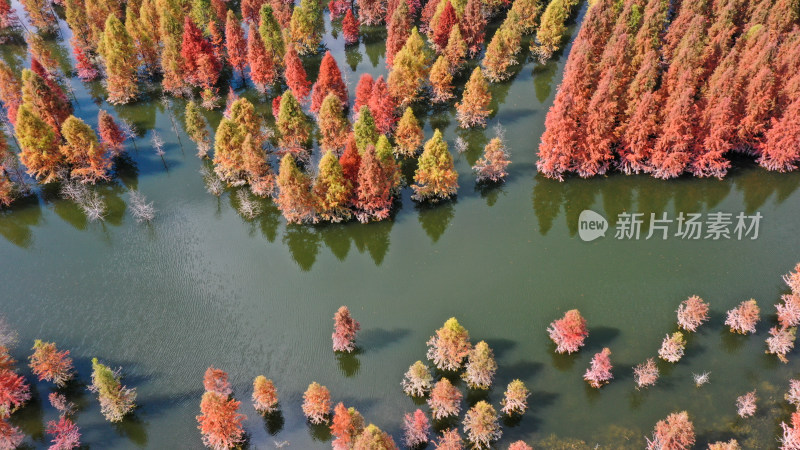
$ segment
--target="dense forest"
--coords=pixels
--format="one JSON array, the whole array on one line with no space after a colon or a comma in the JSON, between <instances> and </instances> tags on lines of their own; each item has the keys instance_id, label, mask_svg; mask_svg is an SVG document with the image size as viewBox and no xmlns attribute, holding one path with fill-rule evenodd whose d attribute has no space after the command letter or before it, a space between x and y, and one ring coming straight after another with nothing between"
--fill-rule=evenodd
<instances>
[{"instance_id":1,"label":"dense forest","mask_svg":"<svg viewBox=\"0 0 800 450\"><path fill-rule=\"evenodd\" d=\"M724 177L730 167L729 152L751 154L767 170L787 171L796 169L800 158L800 3L790 0L732 1L634 1L615 2L598 0L589 10L571 50L562 83L545 123L547 128L540 143L538 169L548 177L561 179L569 172L587 178L616 169L625 173L648 173L657 178L675 178L687 172L698 177Z\"/></svg>"}]
</instances>

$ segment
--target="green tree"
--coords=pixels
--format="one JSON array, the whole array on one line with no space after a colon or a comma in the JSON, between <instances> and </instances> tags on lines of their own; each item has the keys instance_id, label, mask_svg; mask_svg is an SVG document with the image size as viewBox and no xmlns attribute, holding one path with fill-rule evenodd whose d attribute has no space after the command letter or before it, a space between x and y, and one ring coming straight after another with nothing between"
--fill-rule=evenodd
<instances>
[{"instance_id":1,"label":"green tree","mask_svg":"<svg viewBox=\"0 0 800 450\"><path fill-rule=\"evenodd\" d=\"M454 163L446 142L443 140L441 132L437 129L432 137L425 145L423 153L420 157L414 179L415 183L412 187L414 191L413 199L420 201L438 202L440 200L447 199L455 195L458 187L457 181L458 175L454 168Z\"/></svg>"},{"instance_id":2,"label":"green tree","mask_svg":"<svg viewBox=\"0 0 800 450\"><path fill-rule=\"evenodd\" d=\"M92 358L92 383L89 389L98 395L101 407L101 412L109 422L120 422L130 412L135 408L135 404L136 394L135 389L130 389L122 385L120 381L120 375L105 365L99 362L97 358Z\"/></svg>"},{"instance_id":3,"label":"green tree","mask_svg":"<svg viewBox=\"0 0 800 450\"><path fill-rule=\"evenodd\" d=\"M102 40L100 44L100 52L105 62L108 97L107 102L114 104L124 104L133 100L138 96L137 73L137 59L130 57L136 54L136 49L130 36L122 23L115 15L111 14L107 18Z\"/></svg>"},{"instance_id":4,"label":"green tree","mask_svg":"<svg viewBox=\"0 0 800 450\"><path fill-rule=\"evenodd\" d=\"M389 92L401 106L406 106L417 99L423 83L427 77L428 56L423 39L415 26L399 53L395 55L392 68L388 78Z\"/></svg>"},{"instance_id":5,"label":"green tree","mask_svg":"<svg viewBox=\"0 0 800 450\"><path fill-rule=\"evenodd\" d=\"M31 107L23 103L18 110L15 130L21 149L19 156L21 162L27 169L27 173L43 183L49 183L58 180L58 172L63 163L63 157L59 151L57 138L51 128Z\"/></svg>"},{"instance_id":6,"label":"green tree","mask_svg":"<svg viewBox=\"0 0 800 450\"><path fill-rule=\"evenodd\" d=\"M327 151L319 162L318 174L314 182L313 191L316 198L317 212L323 220L334 222L350 219L349 201L352 195L353 185L345 178L339 160L332 151Z\"/></svg>"},{"instance_id":7,"label":"green tree","mask_svg":"<svg viewBox=\"0 0 800 450\"><path fill-rule=\"evenodd\" d=\"M342 104L338 96L333 92L329 92L322 104L318 117L318 123L320 131L320 146L323 151L337 151L341 149L345 146L350 129L350 124L344 113Z\"/></svg>"},{"instance_id":8,"label":"green tree","mask_svg":"<svg viewBox=\"0 0 800 450\"><path fill-rule=\"evenodd\" d=\"M424 138L424 135L419 123L410 107L407 107L397 126L395 133L395 138L396 146L395 153L400 156L409 157L414 156L421 145Z\"/></svg>"},{"instance_id":9,"label":"green tree","mask_svg":"<svg viewBox=\"0 0 800 450\"><path fill-rule=\"evenodd\" d=\"M378 139L378 131L373 117L369 107L365 105L360 110L356 121L354 124L354 132L357 148L360 154L362 154L368 145L375 145Z\"/></svg>"},{"instance_id":10,"label":"green tree","mask_svg":"<svg viewBox=\"0 0 800 450\"><path fill-rule=\"evenodd\" d=\"M82 120L74 116L69 116L62 125L62 135L65 143L60 146L60 151L71 168L70 176L85 182L93 182L110 179L108 173L111 167L111 160L103 150L93 129Z\"/></svg>"},{"instance_id":11,"label":"green tree","mask_svg":"<svg viewBox=\"0 0 800 450\"><path fill-rule=\"evenodd\" d=\"M286 48L280 26L274 14L272 7L267 4L263 4L260 10L260 18L259 33L266 50L268 56L272 58L273 64L276 68L282 68L284 65L284 57L286 52Z\"/></svg>"},{"instance_id":12,"label":"green tree","mask_svg":"<svg viewBox=\"0 0 800 450\"><path fill-rule=\"evenodd\" d=\"M318 0L301 0L299 6L295 8L291 18L290 31L292 40L297 46L297 50L300 55L315 53L319 46L322 38L323 20L321 2Z\"/></svg>"},{"instance_id":13,"label":"green tree","mask_svg":"<svg viewBox=\"0 0 800 450\"><path fill-rule=\"evenodd\" d=\"M303 111L299 103L291 91L286 91L281 97L279 112L277 120L277 125L279 133L279 143L280 147L286 150L295 152L305 150L309 144L311 137L312 125L310 119Z\"/></svg>"},{"instance_id":14,"label":"green tree","mask_svg":"<svg viewBox=\"0 0 800 450\"><path fill-rule=\"evenodd\" d=\"M189 136L196 144L198 148L198 157L205 157L210 149L209 134L207 127L207 122L203 116L200 107L192 100L187 103L185 110L185 121L186 131Z\"/></svg>"}]
</instances>

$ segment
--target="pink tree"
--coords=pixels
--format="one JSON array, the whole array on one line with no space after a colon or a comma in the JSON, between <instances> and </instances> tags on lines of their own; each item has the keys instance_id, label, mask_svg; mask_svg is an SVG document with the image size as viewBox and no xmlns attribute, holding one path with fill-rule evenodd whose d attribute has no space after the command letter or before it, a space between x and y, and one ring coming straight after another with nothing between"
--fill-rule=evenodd
<instances>
[{"instance_id":1,"label":"pink tree","mask_svg":"<svg viewBox=\"0 0 800 450\"><path fill-rule=\"evenodd\" d=\"M29 400L31 396L29 387L24 378L15 372L9 369L0 370L0 416L2 413L9 414L21 406Z\"/></svg>"},{"instance_id":2,"label":"pink tree","mask_svg":"<svg viewBox=\"0 0 800 450\"><path fill-rule=\"evenodd\" d=\"M352 318L349 309L345 306L341 306L334 315L334 333L332 334L333 346L333 351L352 352L355 348L355 337L360 328L360 324Z\"/></svg>"},{"instance_id":3,"label":"pink tree","mask_svg":"<svg viewBox=\"0 0 800 450\"><path fill-rule=\"evenodd\" d=\"M59 393L54 392L50 393L48 398L51 405L57 410L58 410L60 415L66 416L70 415L74 412L75 408L74 403L68 401L64 395Z\"/></svg>"},{"instance_id":4,"label":"pink tree","mask_svg":"<svg viewBox=\"0 0 800 450\"><path fill-rule=\"evenodd\" d=\"M740 417L745 418L752 417L755 413L757 408L756 401L757 403L756 391L754 390L743 395L738 397L736 401L737 408L737 412Z\"/></svg>"},{"instance_id":5,"label":"pink tree","mask_svg":"<svg viewBox=\"0 0 800 450\"><path fill-rule=\"evenodd\" d=\"M427 343L428 348L427 357L441 370L457 370L461 368L463 361L470 353L471 347L467 330L460 325L456 318L450 318L445 323L442 328L438 329L435 335L430 338Z\"/></svg>"},{"instance_id":6,"label":"pink tree","mask_svg":"<svg viewBox=\"0 0 800 450\"><path fill-rule=\"evenodd\" d=\"M756 325L759 320L759 316L760 310L755 299L750 300L741 302L739 306L727 312L727 318L725 322L730 328L731 332L742 334L755 333L756 329Z\"/></svg>"},{"instance_id":7,"label":"pink tree","mask_svg":"<svg viewBox=\"0 0 800 450\"><path fill-rule=\"evenodd\" d=\"M444 430L436 443L435 450L463 450L463 445L461 437L459 434L457 429L451 428L450 429Z\"/></svg>"},{"instance_id":8,"label":"pink tree","mask_svg":"<svg viewBox=\"0 0 800 450\"><path fill-rule=\"evenodd\" d=\"M326 387L321 385L316 382L312 382L309 386L303 396L302 410L309 421L314 424L328 423L327 417L332 408L330 392Z\"/></svg>"},{"instance_id":9,"label":"pink tree","mask_svg":"<svg viewBox=\"0 0 800 450\"><path fill-rule=\"evenodd\" d=\"M259 375L254 380L252 398L254 409L261 414L269 414L273 412L277 409L278 399L277 391L272 380L266 378L266 377Z\"/></svg>"},{"instance_id":10,"label":"pink tree","mask_svg":"<svg viewBox=\"0 0 800 450\"><path fill-rule=\"evenodd\" d=\"M457 416L461 409L462 394L451 383L446 377L437 382L434 386L427 401L428 404L431 409L433 418L439 420L451 416Z\"/></svg>"},{"instance_id":11,"label":"pink tree","mask_svg":"<svg viewBox=\"0 0 800 450\"><path fill-rule=\"evenodd\" d=\"M794 293L782 296L782 303L775 305L777 311L778 321L782 327L795 327L800 325L800 294Z\"/></svg>"},{"instance_id":12,"label":"pink tree","mask_svg":"<svg viewBox=\"0 0 800 450\"><path fill-rule=\"evenodd\" d=\"M793 412L791 416L790 424L786 424L785 422L781 422L781 426L783 431L783 434L780 440L781 442L781 450L794 450L800 448L800 412Z\"/></svg>"},{"instance_id":13,"label":"pink tree","mask_svg":"<svg viewBox=\"0 0 800 450\"><path fill-rule=\"evenodd\" d=\"M679 327L685 330L693 332L701 325L708 320L709 305L703 301L704 300L697 296L692 296L681 303L677 311L677 318Z\"/></svg>"},{"instance_id":14,"label":"pink tree","mask_svg":"<svg viewBox=\"0 0 800 450\"><path fill-rule=\"evenodd\" d=\"M659 371L653 358L648 358L645 362L637 365L634 369L634 377L637 385L637 389L654 385L659 377Z\"/></svg>"},{"instance_id":15,"label":"pink tree","mask_svg":"<svg viewBox=\"0 0 800 450\"><path fill-rule=\"evenodd\" d=\"M584 344L586 337L588 337L588 330L586 326L586 321L577 309L574 309L566 312L563 318L553 321L547 330L553 342L557 345L556 353L571 353L579 350Z\"/></svg>"},{"instance_id":16,"label":"pink tree","mask_svg":"<svg viewBox=\"0 0 800 450\"><path fill-rule=\"evenodd\" d=\"M681 332L676 332L671 335L667 335L662 342L661 347L658 352L660 358L671 363L675 363L679 361L684 354L685 345L685 341Z\"/></svg>"},{"instance_id":17,"label":"pink tree","mask_svg":"<svg viewBox=\"0 0 800 450\"><path fill-rule=\"evenodd\" d=\"M786 328L772 327L769 331L770 336L766 340L768 348L765 353L767 353L776 355L783 363L788 363L786 356L793 348L795 343L796 331L796 327Z\"/></svg>"},{"instance_id":18,"label":"pink tree","mask_svg":"<svg viewBox=\"0 0 800 450\"><path fill-rule=\"evenodd\" d=\"M533 450L533 447L529 446L529 445L522 441L517 441L513 443L508 447L508 450Z\"/></svg>"},{"instance_id":19,"label":"pink tree","mask_svg":"<svg viewBox=\"0 0 800 450\"><path fill-rule=\"evenodd\" d=\"M592 359L590 367L586 372L584 378L592 387L599 388L608 383L613 377L611 372L612 366L610 360L611 350L605 347L601 352L596 353Z\"/></svg>"},{"instance_id":20,"label":"pink tree","mask_svg":"<svg viewBox=\"0 0 800 450\"><path fill-rule=\"evenodd\" d=\"M798 263L792 272L788 274L784 275L783 279L790 288L793 293L800 294L800 263Z\"/></svg>"},{"instance_id":21,"label":"pink tree","mask_svg":"<svg viewBox=\"0 0 800 450\"><path fill-rule=\"evenodd\" d=\"M800 380L792 379L790 382L790 387L788 391L785 395L785 398L789 403L797 408L800 408Z\"/></svg>"},{"instance_id":22,"label":"pink tree","mask_svg":"<svg viewBox=\"0 0 800 450\"><path fill-rule=\"evenodd\" d=\"M80 447L80 439L81 435L76 424L66 417L61 416L58 422L53 420L48 422L46 432L52 436L52 445L48 448L51 450L69 450Z\"/></svg>"},{"instance_id":23,"label":"pink tree","mask_svg":"<svg viewBox=\"0 0 800 450\"><path fill-rule=\"evenodd\" d=\"M686 411L676 413L672 413L665 419L658 422L655 427L652 438L647 440L647 450L686 450L692 447L695 442L695 435L693 425Z\"/></svg>"},{"instance_id":24,"label":"pink tree","mask_svg":"<svg viewBox=\"0 0 800 450\"><path fill-rule=\"evenodd\" d=\"M405 393L410 396L421 397L431 390L433 377L428 366L420 361L417 361L411 365L405 375L401 384Z\"/></svg>"},{"instance_id":25,"label":"pink tree","mask_svg":"<svg viewBox=\"0 0 800 450\"><path fill-rule=\"evenodd\" d=\"M413 447L428 443L430 441L429 437L430 431L430 424L428 419L423 411L418 409L412 414L407 412L404 416L403 428L404 432L404 442L407 447Z\"/></svg>"},{"instance_id":26,"label":"pink tree","mask_svg":"<svg viewBox=\"0 0 800 450\"><path fill-rule=\"evenodd\" d=\"M508 385L501 403L502 407L501 412L509 416L524 414L528 407L527 403L527 399L530 394L530 392L522 381L518 379L515 379Z\"/></svg>"},{"instance_id":27,"label":"pink tree","mask_svg":"<svg viewBox=\"0 0 800 450\"><path fill-rule=\"evenodd\" d=\"M230 396L232 393L232 388L228 380L228 374L220 369L216 369L212 366L206 370L204 375L203 384L206 392L214 392L226 397Z\"/></svg>"},{"instance_id":28,"label":"pink tree","mask_svg":"<svg viewBox=\"0 0 800 450\"><path fill-rule=\"evenodd\" d=\"M493 407L485 401L480 401L467 411L463 423L465 432L474 449L491 448L491 442L498 440L503 435L499 425L497 415Z\"/></svg>"},{"instance_id":29,"label":"pink tree","mask_svg":"<svg viewBox=\"0 0 800 450\"><path fill-rule=\"evenodd\" d=\"M0 448L4 448L13 449L18 447L22 442L25 436L19 429L8 422L7 418L0 416Z\"/></svg>"}]
</instances>

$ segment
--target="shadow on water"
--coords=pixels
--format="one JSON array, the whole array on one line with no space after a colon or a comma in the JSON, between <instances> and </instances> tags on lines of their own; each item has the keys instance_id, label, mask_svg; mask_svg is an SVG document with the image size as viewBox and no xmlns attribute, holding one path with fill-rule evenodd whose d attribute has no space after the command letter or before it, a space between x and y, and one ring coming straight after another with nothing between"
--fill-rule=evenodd
<instances>
[{"instance_id":1,"label":"shadow on water","mask_svg":"<svg viewBox=\"0 0 800 450\"><path fill-rule=\"evenodd\" d=\"M423 203L414 205L418 212L418 220L423 229L433 243L436 243L444 233L448 227L455 214L454 206L456 200L441 202L434 204Z\"/></svg>"},{"instance_id":2,"label":"shadow on water","mask_svg":"<svg viewBox=\"0 0 800 450\"><path fill-rule=\"evenodd\" d=\"M361 364L358 357L362 352L361 348L357 348L352 352L336 352L336 357L338 364L340 370L345 377L352 377L358 374Z\"/></svg>"},{"instance_id":3,"label":"shadow on water","mask_svg":"<svg viewBox=\"0 0 800 450\"><path fill-rule=\"evenodd\" d=\"M267 414L263 416L264 425L266 430L271 436L275 436L283 429L285 422L282 411L279 404L277 409L271 413Z\"/></svg>"},{"instance_id":4,"label":"shadow on water","mask_svg":"<svg viewBox=\"0 0 800 450\"><path fill-rule=\"evenodd\" d=\"M380 328L371 328L361 332L358 341L364 343L363 348L365 352L377 352L386 348L400 341L410 335L411 331L410 329L398 328L388 330Z\"/></svg>"},{"instance_id":5,"label":"shadow on water","mask_svg":"<svg viewBox=\"0 0 800 450\"><path fill-rule=\"evenodd\" d=\"M28 196L14 202L10 208L6 209L0 210L0 234L7 240L17 246L23 248L29 248L33 243L33 234L31 228L42 224L42 212L39 200L36 196Z\"/></svg>"}]
</instances>

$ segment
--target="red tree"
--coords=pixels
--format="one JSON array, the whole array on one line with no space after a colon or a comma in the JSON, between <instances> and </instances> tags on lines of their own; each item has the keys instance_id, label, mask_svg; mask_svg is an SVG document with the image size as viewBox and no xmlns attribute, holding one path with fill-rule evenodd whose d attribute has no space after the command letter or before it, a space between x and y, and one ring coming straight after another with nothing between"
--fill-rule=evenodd
<instances>
[{"instance_id":1,"label":"red tree","mask_svg":"<svg viewBox=\"0 0 800 450\"><path fill-rule=\"evenodd\" d=\"M695 435L693 425L689 418L688 413L684 411L683 412L670 414L667 418L658 422L655 427L652 439L648 439L647 450L685 450L691 448L695 442Z\"/></svg>"},{"instance_id":2,"label":"red tree","mask_svg":"<svg viewBox=\"0 0 800 450\"><path fill-rule=\"evenodd\" d=\"M374 80L371 74L367 73L361 74L361 76L356 87L355 95L354 108L355 111L360 111L362 106L368 105L373 92Z\"/></svg>"},{"instance_id":3,"label":"red tree","mask_svg":"<svg viewBox=\"0 0 800 450\"><path fill-rule=\"evenodd\" d=\"M98 116L98 129L101 142L113 155L120 155L124 150L123 144L126 138L123 132L111 115L104 110L100 109Z\"/></svg>"},{"instance_id":4,"label":"red tree","mask_svg":"<svg viewBox=\"0 0 800 450\"><path fill-rule=\"evenodd\" d=\"M272 110L273 116L276 120L278 118L280 109L280 103L282 99L282 98L281 94L272 100Z\"/></svg>"},{"instance_id":5,"label":"red tree","mask_svg":"<svg viewBox=\"0 0 800 450\"><path fill-rule=\"evenodd\" d=\"M288 87L292 90L295 96L302 104L309 95L311 83L308 80L306 72L298 55L293 46L289 46L284 56L285 68L285 76Z\"/></svg>"},{"instance_id":6,"label":"red tree","mask_svg":"<svg viewBox=\"0 0 800 450\"><path fill-rule=\"evenodd\" d=\"M393 98L389 93L388 86L382 75L374 83L368 105L375 121L376 127L381 134L389 135L392 131L398 119L396 115L397 106Z\"/></svg>"},{"instance_id":7,"label":"red tree","mask_svg":"<svg viewBox=\"0 0 800 450\"><path fill-rule=\"evenodd\" d=\"M76 60L76 71L79 78L85 82L94 80L99 77L100 73L90 59L86 49L82 48L76 39L71 39L72 52Z\"/></svg>"},{"instance_id":8,"label":"red tree","mask_svg":"<svg viewBox=\"0 0 800 450\"><path fill-rule=\"evenodd\" d=\"M0 411L11 412L17 409L30 399L31 394L28 385L23 377L10 369L2 369L0 372Z\"/></svg>"},{"instance_id":9,"label":"red tree","mask_svg":"<svg viewBox=\"0 0 800 450\"><path fill-rule=\"evenodd\" d=\"M348 352L352 352L355 348L355 338L356 334L360 328L360 324L353 319L347 306L341 306L334 315L334 331L332 335L333 347L333 351Z\"/></svg>"},{"instance_id":10,"label":"red tree","mask_svg":"<svg viewBox=\"0 0 800 450\"><path fill-rule=\"evenodd\" d=\"M277 408L278 400L278 396L277 391L272 381L263 376L259 376L254 379L252 398L254 409L262 414L268 414L273 412Z\"/></svg>"},{"instance_id":11,"label":"red tree","mask_svg":"<svg viewBox=\"0 0 800 450\"><path fill-rule=\"evenodd\" d=\"M237 412L241 402L215 392L206 392L201 399L201 415L196 417L202 436L203 444L210 448L219 449L232 448L243 442L244 432L242 423L246 417Z\"/></svg>"},{"instance_id":12,"label":"red tree","mask_svg":"<svg viewBox=\"0 0 800 450\"><path fill-rule=\"evenodd\" d=\"M588 330L586 326L586 321L577 309L566 312L563 318L553 321L547 330L552 340L557 346L556 352L561 353L570 353L578 351L580 347L584 346L584 341L588 335Z\"/></svg>"},{"instance_id":13,"label":"red tree","mask_svg":"<svg viewBox=\"0 0 800 450\"><path fill-rule=\"evenodd\" d=\"M785 110L781 119L773 119L771 128L765 133L764 142L761 148L761 155L758 161L761 166L768 169L782 172L786 171L795 170L800 162L800 95Z\"/></svg>"},{"instance_id":14,"label":"red tree","mask_svg":"<svg viewBox=\"0 0 800 450\"><path fill-rule=\"evenodd\" d=\"M80 439L81 435L76 424L66 417L61 416L58 422L52 420L48 422L46 432L52 436L52 444L49 448L52 450L69 450L80 447Z\"/></svg>"},{"instance_id":15,"label":"red tree","mask_svg":"<svg viewBox=\"0 0 800 450\"><path fill-rule=\"evenodd\" d=\"M749 300L741 302L737 307L727 312L727 316L725 324L729 326L732 332L742 334L755 333L755 327L759 319L760 310L754 298Z\"/></svg>"},{"instance_id":16,"label":"red tree","mask_svg":"<svg viewBox=\"0 0 800 450\"><path fill-rule=\"evenodd\" d=\"M461 406L462 394L447 378L443 378L436 383L431 391L429 399L427 401L434 419L439 420L451 416L460 414Z\"/></svg>"},{"instance_id":17,"label":"red tree","mask_svg":"<svg viewBox=\"0 0 800 450\"><path fill-rule=\"evenodd\" d=\"M204 89L211 89L217 82L221 68L221 62L216 58L214 47L208 40L204 38L201 30L197 27L189 16L185 16L183 38L181 53L183 64L183 69L187 82Z\"/></svg>"},{"instance_id":18,"label":"red tree","mask_svg":"<svg viewBox=\"0 0 800 450\"><path fill-rule=\"evenodd\" d=\"M69 350L59 352L54 343L48 343L40 340L36 340L33 348L34 352L30 357L30 366L34 375L38 377L39 381L47 381L52 382L59 386L63 386L74 376L72 360L69 356Z\"/></svg>"},{"instance_id":19,"label":"red tree","mask_svg":"<svg viewBox=\"0 0 800 450\"><path fill-rule=\"evenodd\" d=\"M782 296L782 303L775 305L777 311L778 321L781 326L785 328L800 326L800 294L793 293Z\"/></svg>"},{"instance_id":20,"label":"red tree","mask_svg":"<svg viewBox=\"0 0 800 450\"><path fill-rule=\"evenodd\" d=\"M268 85L274 81L277 74L272 57L267 54L266 49L257 28L251 25L248 35L247 45L248 53L248 63L250 67L250 78L260 92L265 93Z\"/></svg>"},{"instance_id":21,"label":"red tree","mask_svg":"<svg viewBox=\"0 0 800 450\"><path fill-rule=\"evenodd\" d=\"M611 352L609 348L605 348L600 352L596 353L592 359L590 368L585 373L584 378L592 387L599 388L608 383L613 377L611 370L612 366L610 362L610 356Z\"/></svg>"},{"instance_id":22,"label":"red tree","mask_svg":"<svg viewBox=\"0 0 800 450\"><path fill-rule=\"evenodd\" d=\"M688 331L694 332L701 325L709 319L708 315L709 307L699 296L691 296L688 299L681 303L677 311L678 323L679 327Z\"/></svg>"},{"instance_id":23,"label":"red tree","mask_svg":"<svg viewBox=\"0 0 800 450\"><path fill-rule=\"evenodd\" d=\"M326 423L328 419L327 417L331 410L330 391L325 387L313 381L303 395L303 400L302 409L305 415L311 423L316 424Z\"/></svg>"},{"instance_id":24,"label":"red tree","mask_svg":"<svg viewBox=\"0 0 800 450\"><path fill-rule=\"evenodd\" d=\"M352 448L352 445L357 436L363 432L364 426L364 420L360 413L353 408L347 408L340 401L334 409L334 414L331 425L331 434L336 438L332 443L334 450L348 450Z\"/></svg>"},{"instance_id":25,"label":"red tree","mask_svg":"<svg viewBox=\"0 0 800 450\"><path fill-rule=\"evenodd\" d=\"M22 442L25 436L19 429L8 422L7 418L3 417L0 417L0 447L11 449L17 448Z\"/></svg>"},{"instance_id":26,"label":"red tree","mask_svg":"<svg viewBox=\"0 0 800 450\"><path fill-rule=\"evenodd\" d=\"M373 220L383 220L389 217L393 201L392 192L393 180L387 178L380 161L377 156L374 144L369 144L361 156L357 187L357 197L356 206L359 210L356 214L357 218L363 223Z\"/></svg>"},{"instance_id":27,"label":"red tree","mask_svg":"<svg viewBox=\"0 0 800 450\"><path fill-rule=\"evenodd\" d=\"M404 416L403 426L404 432L404 442L406 446L411 448L428 443L430 440L429 436L430 432L430 424L428 419L423 411L418 409L412 414L407 412Z\"/></svg>"},{"instance_id":28,"label":"red tree","mask_svg":"<svg viewBox=\"0 0 800 450\"><path fill-rule=\"evenodd\" d=\"M357 43L359 39L359 27L358 22L353 13L352 8L348 8L345 14L344 18L342 22L342 31L344 36L345 44L350 45Z\"/></svg>"},{"instance_id":29,"label":"red tree","mask_svg":"<svg viewBox=\"0 0 800 450\"><path fill-rule=\"evenodd\" d=\"M232 395L232 388L228 380L228 374L220 369L216 369L212 366L206 370L204 375L203 384L206 392L213 392L225 397Z\"/></svg>"},{"instance_id":30,"label":"red tree","mask_svg":"<svg viewBox=\"0 0 800 450\"><path fill-rule=\"evenodd\" d=\"M353 133L350 133L347 140L344 151L340 159L340 164L342 168L344 176L354 187L358 187L358 175L360 170L361 160L357 147Z\"/></svg>"},{"instance_id":31,"label":"red tree","mask_svg":"<svg viewBox=\"0 0 800 450\"><path fill-rule=\"evenodd\" d=\"M443 10L438 19L433 35L433 42L439 51L444 50L447 45L451 30L453 26L458 26L458 18L450 0L445 0L446 2Z\"/></svg>"},{"instance_id":32,"label":"red tree","mask_svg":"<svg viewBox=\"0 0 800 450\"><path fill-rule=\"evenodd\" d=\"M235 14L229 10L227 16L225 31L225 42L228 61L233 69L239 72L240 76L244 77L244 71L248 62L247 46L243 30Z\"/></svg>"},{"instance_id":33,"label":"red tree","mask_svg":"<svg viewBox=\"0 0 800 450\"><path fill-rule=\"evenodd\" d=\"M386 59L387 65L391 67L395 55L403 46L410 35L412 26L412 21L405 0L400 0L400 4L393 12L388 23L386 45Z\"/></svg>"},{"instance_id":34,"label":"red tree","mask_svg":"<svg viewBox=\"0 0 800 450\"><path fill-rule=\"evenodd\" d=\"M259 13L262 5L269 2L263 0L241 0L241 8L242 16L244 20L254 24L258 24L259 20Z\"/></svg>"},{"instance_id":35,"label":"red tree","mask_svg":"<svg viewBox=\"0 0 800 450\"><path fill-rule=\"evenodd\" d=\"M335 60L328 50L323 58L320 67L319 75L312 91L311 111L318 112L324 99L330 91L334 93L340 98L342 105L349 105L349 99L346 85L344 84L340 70Z\"/></svg>"}]
</instances>

